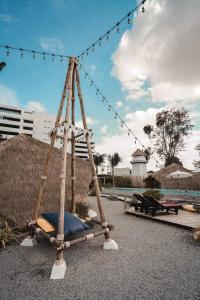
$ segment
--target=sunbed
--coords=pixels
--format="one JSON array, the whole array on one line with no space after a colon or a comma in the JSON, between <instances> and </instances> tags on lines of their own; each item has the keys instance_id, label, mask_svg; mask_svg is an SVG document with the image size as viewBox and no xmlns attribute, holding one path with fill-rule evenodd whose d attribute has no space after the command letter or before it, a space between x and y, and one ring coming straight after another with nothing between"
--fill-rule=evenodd
<instances>
[{"instance_id":1,"label":"sunbed","mask_svg":"<svg viewBox=\"0 0 200 300\"><path fill-rule=\"evenodd\" d=\"M151 213L152 216L156 216L156 213L159 211L166 211L166 213L170 213L168 212L171 211L178 215L178 210L181 206L175 203L166 201L161 203L153 197L151 196L144 196L140 194L134 194L134 196L137 200L138 198L138 205L136 202L136 211L139 206L141 211L145 211L146 214Z\"/></svg>"}]
</instances>

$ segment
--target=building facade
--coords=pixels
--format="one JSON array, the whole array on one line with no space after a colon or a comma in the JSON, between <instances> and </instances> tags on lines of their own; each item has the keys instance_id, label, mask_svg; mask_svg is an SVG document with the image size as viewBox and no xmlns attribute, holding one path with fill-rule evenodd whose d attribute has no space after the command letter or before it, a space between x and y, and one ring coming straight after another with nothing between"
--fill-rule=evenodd
<instances>
[{"instance_id":1,"label":"building facade","mask_svg":"<svg viewBox=\"0 0 200 300\"><path fill-rule=\"evenodd\" d=\"M21 108L3 105L0 104L0 137L3 139L9 139L17 135L21 134L25 134L30 136L41 141L50 144L50 131L54 128L55 122L56 117L52 115L45 113L37 112L25 109L21 109ZM84 159L88 159L88 153L86 141L83 134L83 137L76 141L75 148L75 152L76 156ZM55 147L60 149L62 146L62 139L56 139ZM67 152L71 154L71 144L69 141ZM91 141L92 151L95 152L95 146L93 141ZM63 128L59 128L59 135L63 135Z\"/></svg>"}]
</instances>

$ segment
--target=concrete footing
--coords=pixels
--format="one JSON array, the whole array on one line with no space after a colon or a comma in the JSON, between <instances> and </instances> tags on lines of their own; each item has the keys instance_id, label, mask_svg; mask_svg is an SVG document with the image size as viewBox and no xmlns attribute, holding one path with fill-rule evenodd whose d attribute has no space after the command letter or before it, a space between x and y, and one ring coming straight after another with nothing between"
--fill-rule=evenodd
<instances>
[{"instance_id":1,"label":"concrete footing","mask_svg":"<svg viewBox=\"0 0 200 300\"><path fill-rule=\"evenodd\" d=\"M103 249L106 250L118 250L119 249L117 244L113 239L109 239L105 241L104 244Z\"/></svg>"},{"instance_id":2,"label":"concrete footing","mask_svg":"<svg viewBox=\"0 0 200 300\"><path fill-rule=\"evenodd\" d=\"M21 243L20 245L23 246L27 247L31 247L37 244L37 241L35 237L34 238L26 237Z\"/></svg>"},{"instance_id":3,"label":"concrete footing","mask_svg":"<svg viewBox=\"0 0 200 300\"><path fill-rule=\"evenodd\" d=\"M65 276L66 267L66 263L65 260L59 261L60 260L56 260L52 268L50 279L63 279Z\"/></svg>"}]
</instances>

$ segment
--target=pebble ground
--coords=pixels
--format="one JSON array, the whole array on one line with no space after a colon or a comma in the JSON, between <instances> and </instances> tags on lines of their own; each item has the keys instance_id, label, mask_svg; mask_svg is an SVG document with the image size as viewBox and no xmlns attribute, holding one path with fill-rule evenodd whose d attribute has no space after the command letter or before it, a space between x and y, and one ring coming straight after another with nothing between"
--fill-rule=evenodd
<instances>
[{"instance_id":1,"label":"pebble ground","mask_svg":"<svg viewBox=\"0 0 200 300\"><path fill-rule=\"evenodd\" d=\"M40 240L37 246L30 248L11 246L0 252L0 299L16 300L49 299L62 300L81 299L106 299L110 300L121 299L145 299L152 300L161 299L171 300L200 299L200 245L193 240L191 232L178 228L142 219L129 215L124 215L123 208L123 203L103 199L104 206L109 223L115 224L117 228L112 232L112 236L119 245L119 251L106 251L102 249L104 238L100 237L77 245L65 251L65 257L67 268L65 279L55 281L49 280L51 268L55 258L55 251L45 240ZM94 199L91 199L91 205L95 208Z\"/></svg>"}]
</instances>

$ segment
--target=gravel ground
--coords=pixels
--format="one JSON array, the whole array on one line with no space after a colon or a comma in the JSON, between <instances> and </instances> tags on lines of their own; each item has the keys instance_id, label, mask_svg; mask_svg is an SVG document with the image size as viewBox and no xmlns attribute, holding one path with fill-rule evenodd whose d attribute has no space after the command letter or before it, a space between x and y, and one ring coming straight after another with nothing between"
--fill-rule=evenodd
<instances>
[{"instance_id":1,"label":"gravel ground","mask_svg":"<svg viewBox=\"0 0 200 300\"><path fill-rule=\"evenodd\" d=\"M117 226L112 235L120 247L120 251L106 251L101 249L103 242L103 236L90 241L81 243L65 251L65 256L67 267L65 279L55 281L49 280L50 272L55 256L54 250L43 240L39 241L38 245L32 248L25 248L17 246L12 246L0 252L0 299L65 299L107 299L111 300L118 299L164 299L168 300L200 299L200 246L192 240L191 233L182 229L173 227L123 214L123 203L103 199L109 221Z\"/></svg>"}]
</instances>

